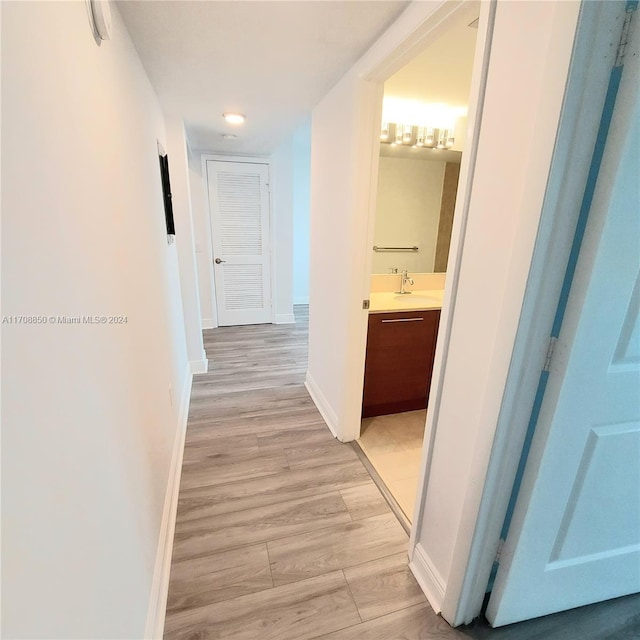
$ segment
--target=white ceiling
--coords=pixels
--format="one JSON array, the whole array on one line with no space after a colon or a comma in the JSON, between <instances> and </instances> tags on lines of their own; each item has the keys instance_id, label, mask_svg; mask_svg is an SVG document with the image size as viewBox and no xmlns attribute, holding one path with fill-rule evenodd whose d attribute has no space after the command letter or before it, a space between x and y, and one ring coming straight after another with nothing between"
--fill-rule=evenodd
<instances>
[{"instance_id":1,"label":"white ceiling","mask_svg":"<svg viewBox=\"0 0 640 640\"><path fill-rule=\"evenodd\" d=\"M477 29L468 25L476 19L479 11L479 3L470 3L466 11L462 11L452 18L447 28L417 56L385 82L384 91L385 96L415 100L431 103L443 103L453 106L468 106L468 101L477 33Z\"/></svg>"},{"instance_id":2,"label":"white ceiling","mask_svg":"<svg viewBox=\"0 0 640 640\"><path fill-rule=\"evenodd\" d=\"M284 138L302 123L315 105L410 3L403 1L265 1L121 0L117 5L166 114L182 116L186 122L191 149L230 153L267 155L272 152ZM228 110L247 114L247 122L239 128L226 124L220 115ZM237 133L237 140L223 140L223 133Z\"/></svg>"}]
</instances>

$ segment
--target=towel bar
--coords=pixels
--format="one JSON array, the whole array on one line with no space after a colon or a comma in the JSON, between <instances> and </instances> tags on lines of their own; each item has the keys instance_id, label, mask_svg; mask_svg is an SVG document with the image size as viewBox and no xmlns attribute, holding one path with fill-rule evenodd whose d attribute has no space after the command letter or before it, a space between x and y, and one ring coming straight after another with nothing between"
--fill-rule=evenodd
<instances>
[{"instance_id":1,"label":"towel bar","mask_svg":"<svg viewBox=\"0 0 640 640\"><path fill-rule=\"evenodd\" d=\"M389 247L373 246L373 250L377 252L394 251L399 251L416 252L419 250L418 246L406 247Z\"/></svg>"}]
</instances>

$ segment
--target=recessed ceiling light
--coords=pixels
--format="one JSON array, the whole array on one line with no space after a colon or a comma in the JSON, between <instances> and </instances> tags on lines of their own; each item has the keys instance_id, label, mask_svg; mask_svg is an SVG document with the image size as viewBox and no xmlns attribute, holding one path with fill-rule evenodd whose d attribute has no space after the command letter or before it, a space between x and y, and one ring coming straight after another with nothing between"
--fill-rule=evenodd
<instances>
[{"instance_id":1,"label":"recessed ceiling light","mask_svg":"<svg viewBox=\"0 0 640 640\"><path fill-rule=\"evenodd\" d=\"M238 137L234 134L221 134L221 136L225 139L235 139Z\"/></svg>"},{"instance_id":2,"label":"recessed ceiling light","mask_svg":"<svg viewBox=\"0 0 640 640\"><path fill-rule=\"evenodd\" d=\"M227 112L229 113L223 113L223 116L229 124L243 124L246 118L245 114Z\"/></svg>"}]
</instances>

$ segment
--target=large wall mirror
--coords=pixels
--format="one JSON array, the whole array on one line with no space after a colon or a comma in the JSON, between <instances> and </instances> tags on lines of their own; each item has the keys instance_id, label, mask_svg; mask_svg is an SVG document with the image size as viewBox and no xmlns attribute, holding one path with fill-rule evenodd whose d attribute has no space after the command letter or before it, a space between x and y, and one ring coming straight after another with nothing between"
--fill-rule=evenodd
<instances>
[{"instance_id":1,"label":"large wall mirror","mask_svg":"<svg viewBox=\"0 0 640 640\"><path fill-rule=\"evenodd\" d=\"M449 150L436 151L408 149L394 149L382 144L378 180L372 274L388 274L407 270L412 273L446 272L461 158L461 152Z\"/></svg>"},{"instance_id":2,"label":"large wall mirror","mask_svg":"<svg viewBox=\"0 0 640 640\"><path fill-rule=\"evenodd\" d=\"M466 136L468 99L476 37L476 21L470 24L461 19L451 26L444 35L433 42L420 54L390 78L384 85L383 118L380 135L380 155L372 269L372 274L387 274L406 270L412 273L441 273L446 271L461 160Z\"/></svg>"}]
</instances>

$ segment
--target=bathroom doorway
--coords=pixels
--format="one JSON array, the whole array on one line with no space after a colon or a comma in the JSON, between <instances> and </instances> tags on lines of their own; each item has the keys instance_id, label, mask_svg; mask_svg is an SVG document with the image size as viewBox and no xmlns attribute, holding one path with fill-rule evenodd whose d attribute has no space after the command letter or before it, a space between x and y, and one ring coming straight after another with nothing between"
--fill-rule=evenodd
<instances>
[{"instance_id":1,"label":"bathroom doorway","mask_svg":"<svg viewBox=\"0 0 640 640\"><path fill-rule=\"evenodd\" d=\"M460 167L466 139L468 108L477 32L477 16L463 12L451 18L446 28L420 53L385 82L380 129L380 150L371 267L370 297L361 428L358 444L406 527L412 524L419 480L430 386L451 241Z\"/></svg>"}]
</instances>

